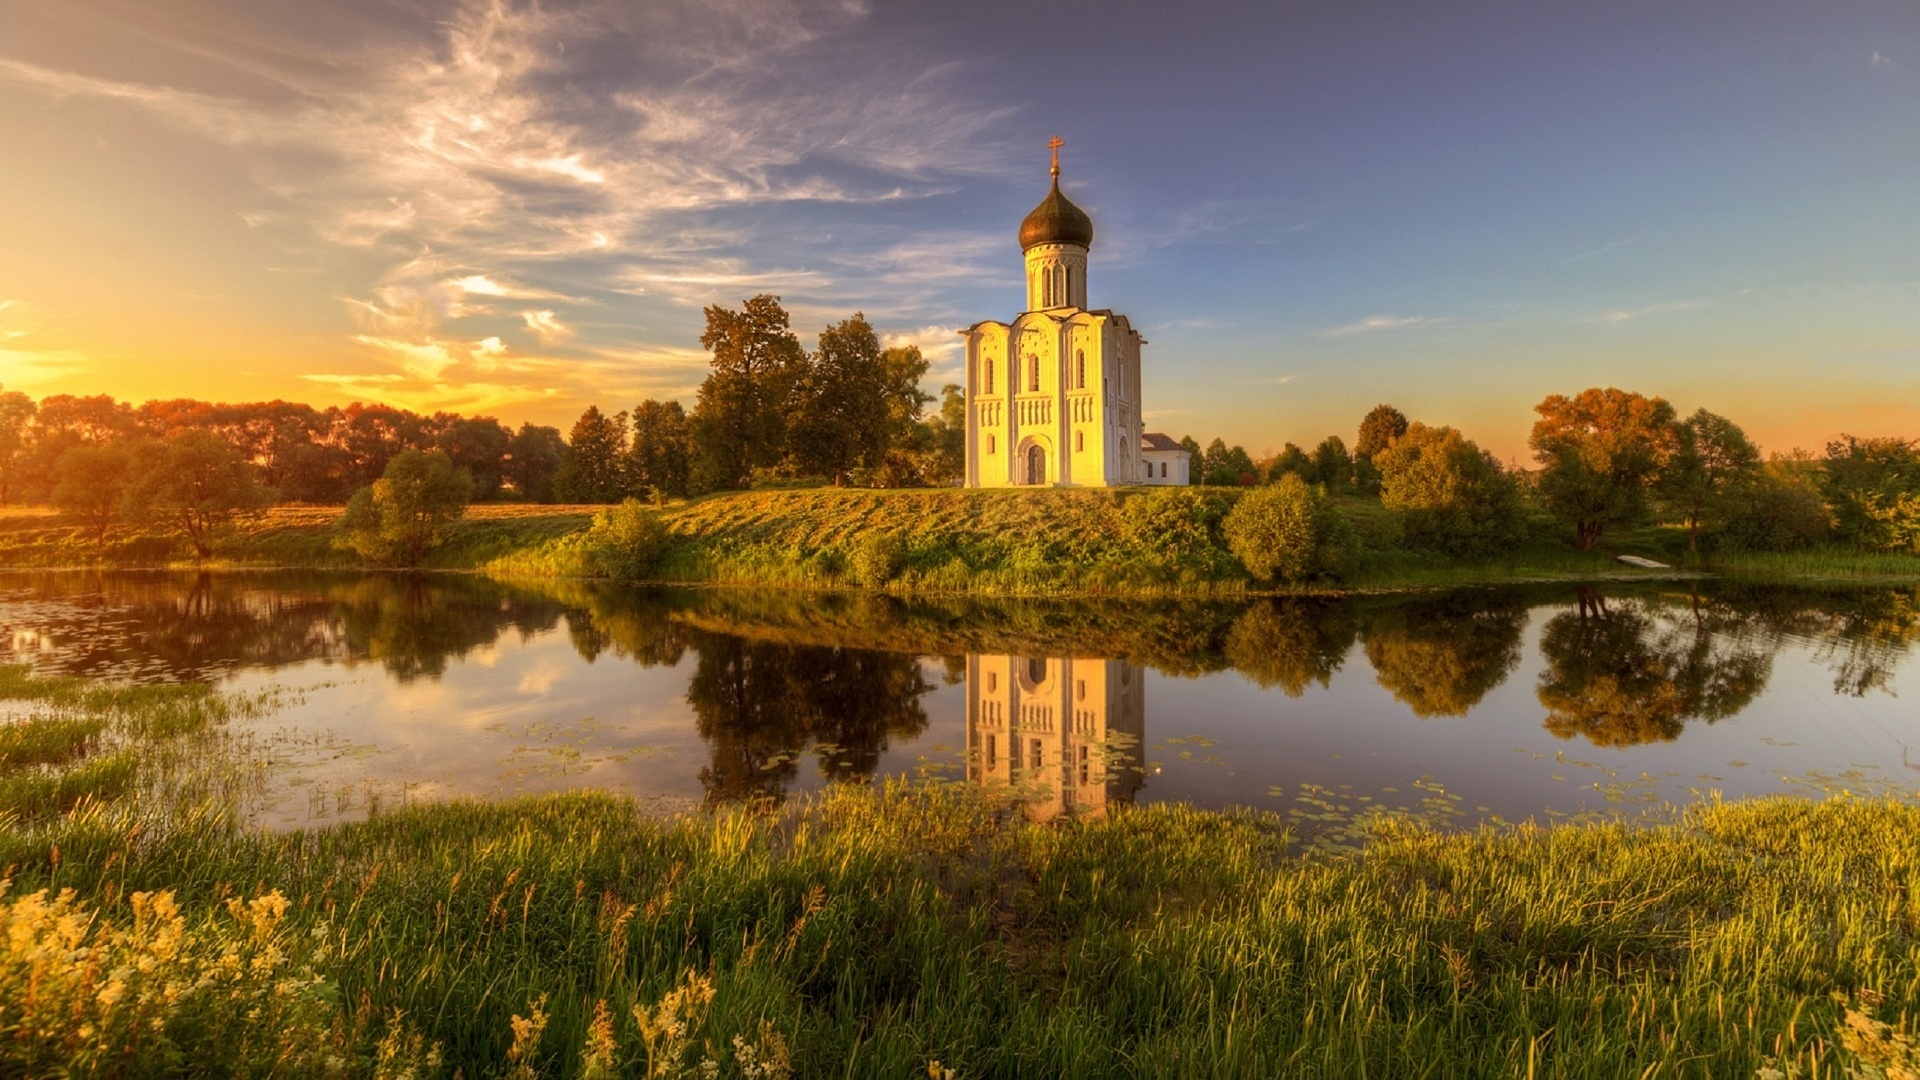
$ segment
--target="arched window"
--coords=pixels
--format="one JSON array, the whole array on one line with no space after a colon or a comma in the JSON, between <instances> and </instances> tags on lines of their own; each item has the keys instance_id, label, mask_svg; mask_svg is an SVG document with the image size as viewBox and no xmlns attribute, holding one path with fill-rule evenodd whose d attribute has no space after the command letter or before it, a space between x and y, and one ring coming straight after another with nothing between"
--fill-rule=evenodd
<instances>
[{"instance_id":1,"label":"arched window","mask_svg":"<svg viewBox=\"0 0 1920 1080\"><path fill-rule=\"evenodd\" d=\"M1084 350L1076 350L1076 389L1086 389L1086 360Z\"/></svg>"},{"instance_id":2,"label":"arched window","mask_svg":"<svg viewBox=\"0 0 1920 1080\"><path fill-rule=\"evenodd\" d=\"M1029 658L1027 674L1029 682L1035 685L1045 682L1047 671L1047 661L1043 658Z\"/></svg>"},{"instance_id":3,"label":"arched window","mask_svg":"<svg viewBox=\"0 0 1920 1080\"><path fill-rule=\"evenodd\" d=\"M987 434L985 441L985 449L986 453L991 454L995 452L995 437L991 434Z\"/></svg>"},{"instance_id":4,"label":"arched window","mask_svg":"<svg viewBox=\"0 0 1920 1080\"><path fill-rule=\"evenodd\" d=\"M1040 380L1040 359L1037 353L1029 355L1030 369L1029 387L1030 391L1037 392L1041 389Z\"/></svg>"},{"instance_id":5,"label":"arched window","mask_svg":"<svg viewBox=\"0 0 1920 1080\"><path fill-rule=\"evenodd\" d=\"M983 363L983 393L991 395L994 391L994 378L993 363L991 359L985 359Z\"/></svg>"},{"instance_id":6,"label":"arched window","mask_svg":"<svg viewBox=\"0 0 1920 1080\"><path fill-rule=\"evenodd\" d=\"M1071 304L1072 293L1071 284L1071 268L1067 267L1063 269L1064 279L1063 296L1062 300L1063 304Z\"/></svg>"},{"instance_id":7,"label":"arched window","mask_svg":"<svg viewBox=\"0 0 1920 1080\"><path fill-rule=\"evenodd\" d=\"M1075 448L1076 452L1084 451L1084 431L1079 431L1075 433Z\"/></svg>"}]
</instances>

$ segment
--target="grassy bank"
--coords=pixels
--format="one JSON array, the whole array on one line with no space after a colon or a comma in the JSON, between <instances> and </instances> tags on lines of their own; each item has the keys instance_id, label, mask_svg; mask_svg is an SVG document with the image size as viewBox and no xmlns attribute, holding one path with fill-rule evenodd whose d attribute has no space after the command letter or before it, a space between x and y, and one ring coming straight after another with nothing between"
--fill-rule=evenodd
<instances>
[{"instance_id":1,"label":"grassy bank","mask_svg":"<svg viewBox=\"0 0 1920 1080\"><path fill-rule=\"evenodd\" d=\"M670 539L651 576L661 582L812 588L872 588L919 594L1221 596L1268 590L1250 579L1210 525L1170 523L1137 512L1153 492L1135 489L970 491L953 489L865 490L814 488L725 493L669 505L661 511ZM1702 563L1684 560L1684 533L1656 526L1609 536L1599 551L1579 552L1542 523L1533 539L1494 559L1468 560L1394 547L1378 500L1344 495L1339 501L1363 542L1343 577L1283 592L1386 590L1518 583L1676 578L1708 573L1771 579L1875 582L1920 580L1920 556L1825 549L1789 554L1726 553ZM429 557L427 569L484 570L508 576L563 577L588 573L580 541L597 507L478 504L453 528L449 541ZM184 548L166 535L116 527L103 542L41 510L0 512L0 567L187 565ZM337 507L284 507L249 521L219 543L214 565L356 568L358 557L333 546ZM1216 521L1241 493L1235 489L1206 489L1201 496ZM1641 555L1676 564L1673 570L1646 571L1619 564L1617 554Z\"/></svg>"},{"instance_id":2,"label":"grassy bank","mask_svg":"<svg viewBox=\"0 0 1920 1080\"><path fill-rule=\"evenodd\" d=\"M435 1076L921 1076L935 1063L957 1076L1731 1076L1897 1076L1920 992L1920 810L1908 803L1856 799L1704 804L1651 829L1596 824L1446 836L1381 818L1359 852L1296 856L1276 818L1159 805L1063 825L1034 826L978 790L960 787L839 788L782 813L649 818L629 801L591 794L420 807L326 830L270 835L238 827L223 789L180 787L177 762L213 760L221 711L262 707L197 688L132 692L11 673L0 684L16 725L43 725L6 768L59 777L131 746L144 748L130 786L77 799L66 810L0 813L0 861L12 879L0 904L0 1073L85 1075L224 1074ZM153 761L175 761L174 798L157 802Z\"/></svg>"}]
</instances>

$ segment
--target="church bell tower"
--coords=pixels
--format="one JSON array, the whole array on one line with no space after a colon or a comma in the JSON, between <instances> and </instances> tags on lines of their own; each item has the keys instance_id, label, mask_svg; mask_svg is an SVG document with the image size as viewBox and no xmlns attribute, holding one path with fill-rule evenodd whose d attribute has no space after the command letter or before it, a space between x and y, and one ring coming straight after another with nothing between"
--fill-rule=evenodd
<instances>
[{"instance_id":1,"label":"church bell tower","mask_svg":"<svg viewBox=\"0 0 1920 1080\"><path fill-rule=\"evenodd\" d=\"M1057 136L1048 145L1052 152L1052 187L1047 197L1022 221L1019 236L1026 263L1027 311L1061 308L1087 308L1086 272L1093 229L1090 217L1062 194L1059 184L1060 169L1057 151L1063 143Z\"/></svg>"}]
</instances>

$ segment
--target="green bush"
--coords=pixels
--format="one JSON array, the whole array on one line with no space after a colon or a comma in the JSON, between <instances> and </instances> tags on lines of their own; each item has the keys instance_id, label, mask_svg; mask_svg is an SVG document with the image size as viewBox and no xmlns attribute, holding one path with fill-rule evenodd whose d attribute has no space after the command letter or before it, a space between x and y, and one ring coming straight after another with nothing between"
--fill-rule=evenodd
<instances>
[{"instance_id":1,"label":"green bush","mask_svg":"<svg viewBox=\"0 0 1920 1080\"><path fill-rule=\"evenodd\" d=\"M1350 559L1353 547L1353 530L1349 522L1320 489L1312 488L1290 473L1275 483L1246 494L1221 522L1227 547L1257 579L1272 581L1300 582L1314 576L1337 574Z\"/></svg>"},{"instance_id":2,"label":"green bush","mask_svg":"<svg viewBox=\"0 0 1920 1080\"><path fill-rule=\"evenodd\" d=\"M624 581L644 580L653 571L672 542L670 532L658 513L636 499L628 498L617 505L597 512L588 531L585 543L588 566L594 574Z\"/></svg>"},{"instance_id":3,"label":"green bush","mask_svg":"<svg viewBox=\"0 0 1920 1080\"><path fill-rule=\"evenodd\" d=\"M418 565L429 551L445 542L451 524L464 515L474 487L470 474L455 468L446 453L409 450L392 457L380 480L352 495L342 519L336 544L375 562L405 566Z\"/></svg>"},{"instance_id":4,"label":"green bush","mask_svg":"<svg viewBox=\"0 0 1920 1080\"><path fill-rule=\"evenodd\" d=\"M1220 526L1233 504L1231 496L1223 492L1199 490L1191 487L1170 487L1130 496L1124 504L1124 533L1129 545L1168 561L1205 569L1215 561L1222 545Z\"/></svg>"},{"instance_id":5,"label":"green bush","mask_svg":"<svg viewBox=\"0 0 1920 1080\"><path fill-rule=\"evenodd\" d=\"M1766 477L1746 493L1740 510L1727 521L1719 538L1735 547L1759 551L1784 551L1806 548L1827 540L1832 532L1831 515L1819 492L1808 485Z\"/></svg>"},{"instance_id":6,"label":"green bush","mask_svg":"<svg viewBox=\"0 0 1920 1080\"><path fill-rule=\"evenodd\" d=\"M894 578L902 568L905 556L905 545L897 535L889 533L876 533L863 538L854 548L849 565L852 577L857 584L872 588L882 587Z\"/></svg>"},{"instance_id":7,"label":"green bush","mask_svg":"<svg viewBox=\"0 0 1920 1080\"><path fill-rule=\"evenodd\" d=\"M1404 544L1464 557L1486 556L1511 547L1524 537L1525 527L1518 488L1496 459L1450 427L1433 428L1416 422L1371 459L1380 476L1382 504L1399 515Z\"/></svg>"}]
</instances>

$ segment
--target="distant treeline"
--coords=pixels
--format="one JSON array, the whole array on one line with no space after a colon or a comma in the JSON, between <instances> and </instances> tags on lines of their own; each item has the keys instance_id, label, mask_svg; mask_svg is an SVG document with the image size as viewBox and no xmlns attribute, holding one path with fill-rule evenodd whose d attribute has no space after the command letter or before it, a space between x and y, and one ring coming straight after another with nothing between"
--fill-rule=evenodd
<instances>
[{"instance_id":1,"label":"distant treeline","mask_svg":"<svg viewBox=\"0 0 1920 1080\"><path fill-rule=\"evenodd\" d=\"M441 453L472 478L474 499L614 503L625 497L675 496L802 478L880 486L954 483L962 472L964 406L959 386L946 386L941 411L929 421L921 417L932 398L918 388L928 366L915 347L882 349L872 328L860 314L825 329L815 352L802 349L776 296L758 296L736 311L713 306L706 311L713 368L690 415L675 401L644 401L628 412L588 408L569 432L528 423L513 430L492 417L438 412L427 415L375 403L325 408L283 401L231 404L180 399L131 404L107 396L52 395L37 401L18 391L0 391L0 504L56 502L61 483L98 488L103 474L136 472L142 443L160 444L191 430L211 434L273 502L340 504L382 476L391 460L406 450Z\"/></svg>"},{"instance_id":2,"label":"distant treeline","mask_svg":"<svg viewBox=\"0 0 1920 1080\"><path fill-rule=\"evenodd\" d=\"M1666 400L1614 388L1592 388L1572 397L1553 395L1539 403L1529 441L1536 468L1508 467L1451 427L1429 427L1382 403L1361 420L1352 449L1339 435L1328 435L1309 452L1293 442L1262 462L1217 438L1204 448L1191 435L1181 441L1192 456L1190 474L1193 484L1242 487L1281 483L1291 477L1333 495L1376 496L1389 512L1387 545L1432 549L1455 555L1489 555L1525 539L1529 515L1549 517L1571 530L1571 539L1583 550L1592 548L1607 532L1657 522L1683 527L1689 552L1719 544L1754 550L1787 550L1835 540L1870 549L1920 552L1920 440L1843 434L1829 441L1820 456L1799 449L1764 455L1735 422L1703 408L1682 419Z\"/></svg>"}]
</instances>

